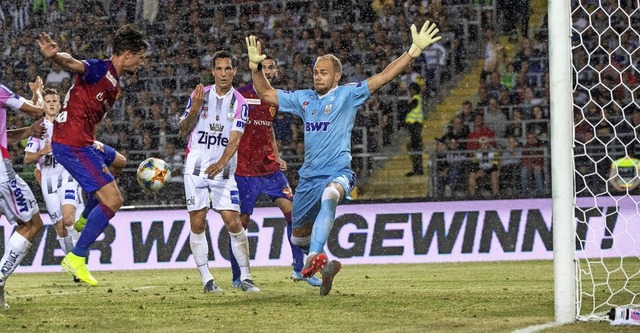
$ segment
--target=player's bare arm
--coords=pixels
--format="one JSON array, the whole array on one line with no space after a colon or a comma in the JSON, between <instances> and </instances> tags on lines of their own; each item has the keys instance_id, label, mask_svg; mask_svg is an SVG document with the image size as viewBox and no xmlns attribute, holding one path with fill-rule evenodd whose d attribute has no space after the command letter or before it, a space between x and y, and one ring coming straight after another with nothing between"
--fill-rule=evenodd
<instances>
[{"instance_id":1,"label":"player's bare arm","mask_svg":"<svg viewBox=\"0 0 640 333\"><path fill-rule=\"evenodd\" d=\"M44 100L42 96L44 86L41 78L38 76L34 82L29 82L29 86L32 93L32 97L31 101L27 101L18 109L21 111L27 113L30 117L35 118L41 117L44 112Z\"/></svg>"},{"instance_id":2,"label":"player's bare arm","mask_svg":"<svg viewBox=\"0 0 640 333\"><path fill-rule=\"evenodd\" d=\"M40 158L41 157L47 155L51 152L51 145L49 141L46 141L45 146L41 149L36 152L25 152L24 161L25 164L29 164L37 162Z\"/></svg>"},{"instance_id":3,"label":"player's bare arm","mask_svg":"<svg viewBox=\"0 0 640 333\"><path fill-rule=\"evenodd\" d=\"M60 52L59 47L55 41L46 33L42 31L37 38L37 42L40 48L40 50L43 56L59 66L64 69L70 71L77 73L83 73L85 69L82 62L74 58L68 53Z\"/></svg>"},{"instance_id":4,"label":"player's bare arm","mask_svg":"<svg viewBox=\"0 0 640 333\"><path fill-rule=\"evenodd\" d=\"M261 69L261 62L265 59L265 55L261 54L261 46L259 41L257 41L255 36L250 36L245 38L247 46L249 61L249 66L252 72L252 77L254 89L257 93L260 99L268 103L278 106L277 91L272 87Z\"/></svg>"},{"instance_id":5,"label":"player's bare arm","mask_svg":"<svg viewBox=\"0 0 640 333\"><path fill-rule=\"evenodd\" d=\"M44 134L46 130L41 121L36 121L30 126L17 129L9 130L7 132L7 140L9 144L12 144L27 138L31 136L41 138Z\"/></svg>"},{"instance_id":6,"label":"player's bare arm","mask_svg":"<svg viewBox=\"0 0 640 333\"><path fill-rule=\"evenodd\" d=\"M209 178L213 178L222 171L227 163L236 152L237 152L243 133L238 131L232 130L230 133L229 142L222 155L219 160L215 163L209 166L205 171Z\"/></svg>"},{"instance_id":7,"label":"player's bare arm","mask_svg":"<svg viewBox=\"0 0 640 333\"><path fill-rule=\"evenodd\" d=\"M426 47L441 39L441 37L436 35L439 31L434 22L432 25L429 21L426 21L418 33L415 23L411 28L413 43L408 51L388 65L381 73L376 74L367 80L369 89L372 94L377 91L404 71L406 67L412 63L414 59L418 57Z\"/></svg>"},{"instance_id":8,"label":"player's bare arm","mask_svg":"<svg viewBox=\"0 0 640 333\"><path fill-rule=\"evenodd\" d=\"M178 126L181 137L185 138L190 135L196 124L198 119L198 115L201 108L203 104L204 98L204 87L202 84L198 84L195 89L192 95L192 103L190 108L189 113L184 119L180 120Z\"/></svg>"},{"instance_id":9,"label":"player's bare arm","mask_svg":"<svg viewBox=\"0 0 640 333\"><path fill-rule=\"evenodd\" d=\"M287 162L280 157L277 143L275 135L275 131L271 127L272 145L275 156L275 160L278 165L280 171L286 171L287 169Z\"/></svg>"}]
</instances>

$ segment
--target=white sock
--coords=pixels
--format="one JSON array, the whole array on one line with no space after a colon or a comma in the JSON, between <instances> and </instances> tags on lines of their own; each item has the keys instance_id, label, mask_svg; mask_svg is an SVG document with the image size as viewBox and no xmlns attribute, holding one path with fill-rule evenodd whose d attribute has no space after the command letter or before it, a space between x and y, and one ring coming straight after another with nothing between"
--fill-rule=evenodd
<instances>
[{"instance_id":1,"label":"white sock","mask_svg":"<svg viewBox=\"0 0 640 333\"><path fill-rule=\"evenodd\" d=\"M9 275L13 273L23 259L27 252L31 246L31 242L29 241L23 236L17 232L14 232L7 243L4 255L0 261L0 285L4 285L5 282Z\"/></svg>"},{"instance_id":2,"label":"white sock","mask_svg":"<svg viewBox=\"0 0 640 333\"><path fill-rule=\"evenodd\" d=\"M75 247L76 244L80 236L80 233L74 229L74 228L73 224L72 226L66 227L68 234L71 238L73 247Z\"/></svg>"},{"instance_id":3,"label":"white sock","mask_svg":"<svg viewBox=\"0 0 640 333\"><path fill-rule=\"evenodd\" d=\"M208 267L208 243L204 232L200 234L196 234L192 232L190 234L190 245L192 253L202 280L204 286L209 280L213 279Z\"/></svg>"},{"instance_id":4,"label":"white sock","mask_svg":"<svg viewBox=\"0 0 640 333\"><path fill-rule=\"evenodd\" d=\"M248 238L244 229L240 233L235 233L229 232L231 243L232 252L236 259L240 268L241 275L240 277L241 281L251 278L249 267L249 247Z\"/></svg>"},{"instance_id":5,"label":"white sock","mask_svg":"<svg viewBox=\"0 0 640 333\"><path fill-rule=\"evenodd\" d=\"M69 252L68 247L67 249L65 238L61 238L60 236L56 236L56 238L59 243L60 247L65 255Z\"/></svg>"}]
</instances>

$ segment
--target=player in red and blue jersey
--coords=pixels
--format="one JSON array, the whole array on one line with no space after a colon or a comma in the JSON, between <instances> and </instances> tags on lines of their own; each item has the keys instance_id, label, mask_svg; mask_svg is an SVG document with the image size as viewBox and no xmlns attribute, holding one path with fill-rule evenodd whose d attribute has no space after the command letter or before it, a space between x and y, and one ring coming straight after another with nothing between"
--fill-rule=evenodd
<instances>
[{"instance_id":1,"label":"player in red and blue jersey","mask_svg":"<svg viewBox=\"0 0 640 333\"><path fill-rule=\"evenodd\" d=\"M273 129L273 124L277 110L277 106L261 101L253 88L253 84L248 84L236 90L246 98L249 109L249 120L246 125L245 130L238 149L238 163L235 176L240 196L240 218L244 226L248 224L257 199L260 194L266 194L282 212L287 223L287 237L291 246L293 261L293 269L291 277L295 281L306 280L311 286L321 286L321 281L317 278L312 276L308 278L303 277L301 273L304 263L304 254L301 249L290 243L290 238L292 231L292 199L293 193L283 172L287 167L286 162L279 157ZM278 75L276 60L268 55L262 63L265 76L270 82ZM232 267L232 284L236 289L241 287L240 270L231 250L230 259Z\"/></svg>"},{"instance_id":2,"label":"player in red and blue jersey","mask_svg":"<svg viewBox=\"0 0 640 333\"><path fill-rule=\"evenodd\" d=\"M122 205L122 197L114 178L104 161L104 154L94 147L95 135L95 128L116 101L120 91L119 77L123 74L134 74L143 63L148 44L143 33L131 25L125 25L116 32L113 44L113 53L110 59L104 60L96 59L78 60L66 53L59 52L58 44L46 33L41 33L37 40L43 56L64 69L76 73L74 81L63 102L62 108L55 120L51 147L54 157L77 181L86 192L94 195L101 202L87 215L87 223L75 247L65 257L62 262L63 268L83 281L91 285L96 285L97 281L88 270L85 263L88 249L108 225L110 220Z\"/></svg>"}]
</instances>

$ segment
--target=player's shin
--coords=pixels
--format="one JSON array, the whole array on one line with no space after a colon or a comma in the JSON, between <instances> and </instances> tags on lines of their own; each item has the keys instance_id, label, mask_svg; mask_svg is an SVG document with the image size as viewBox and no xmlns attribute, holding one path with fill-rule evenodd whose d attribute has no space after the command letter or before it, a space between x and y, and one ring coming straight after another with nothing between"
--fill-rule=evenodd
<instances>
[{"instance_id":1,"label":"player's shin","mask_svg":"<svg viewBox=\"0 0 640 333\"><path fill-rule=\"evenodd\" d=\"M310 249L310 252L319 253L324 252L324 248L334 223L336 209L340 195L337 189L328 186L323 192L320 211L317 216L312 230Z\"/></svg>"},{"instance_id":2,"label":"player's shin","mask_svg":"<svg viewBox=\"0 0 640 333\"><path fill-rule=\"evenodd\" d=\"M293 271L300 272L304 264L304 253L302 249L294 244L293 244L291 239L292 233L291 212L285 214L285 218L287 222L287 238L291 247L293 263L292 262ZM308 252L308 246L307 249Z\"/></svg>"},{"instance_id":3,"label":"player's shin","mask_svg":"<svg viewBox=\"0 0 640 333\"><path fill-rule=\"evenodd\" d=\"M7 277L15 271L25 256L31 246L31 242L18 232L14 232L7 243L4 255L0 261L0 286L3 286Z\"/></svg>"},{"instance_id":4,"label":"player's shin","mask_svg":"<svg viewBox=\"0 0 640 333\"><path fill-rule=\"evenodd\" d=\"M72 252L77 256L86 257L89 248L106 228L109 224L110 219L115 215L115 212L105 204L101 203L88 215L87 223Z\"/></svg>"},{"instance_id":5,"label":"player's shin","mask_svg":"<svg viewBox=\"0 0 640 333\"><path fill-rule=\"evenodd\" d=\"M213 279L208 267L208 243L204 233L197 234L192 231L190 234L190 245L192 253L202 280L204 286L208 281Z\"/></svg>"},{"instance_id":6,"label":"player's shin","mask_svg":"<svg viewBox=\"0 0 640 333\"><path fill-rule=\"evenodd\" d=\"M232 275L232 281L237 281L235 280L241 281L240 278L240 268L237 260L233 252L231 237L229 239L229 260L231 265Z\"/></svg>"},{"instance_id":7,"label":"player's shin","mask_svg":"<svg viewBox=\"0 0 640 333\"><path fill-rule=\"evenodd\" d=\"M237 233L233 233L229 231L230 238L232 251L238 262L240 269L240 275L241 280L251 279L249 268L249 247L248 238L244 229Z\"/></svg>"}]
</instances>

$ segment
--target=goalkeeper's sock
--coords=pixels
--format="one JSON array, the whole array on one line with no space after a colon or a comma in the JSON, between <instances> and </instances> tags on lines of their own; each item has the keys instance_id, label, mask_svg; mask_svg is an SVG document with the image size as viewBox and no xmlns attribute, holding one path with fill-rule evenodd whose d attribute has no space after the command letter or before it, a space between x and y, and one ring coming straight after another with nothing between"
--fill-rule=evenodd
<instances>
[{"instance_id":1,"label":"goalkeeper's sock","mask_svg":"<svg viewBox=\"0 0 640 333\"><path fill-rule=\"evenodd\" d=\"M287 223L286 227L287 231L287 239L291 247L293 263L293 271L300 272L303 267L304 263L304 253L301 248L291 243L292 229L292 212L288 212L283 214Z\"/></svg>"},{"instance_id":2,"label":"goalkeeper's sock","mask_svg":"<svg viewBox=\"0 0 640 333\"><path fill-rule=\"evenodd\" d=\"M100 203L89 215L87 219L87 223L76 245L72 251L76 256L86 257L89 248L106 228L109 224L110 219L114 217L115 213L113 210L103 203Z\"/></svg>"},{"instance_id":3,"label":"goalkeeper's sock","mask_svg":"<svg viewBox=\"0 0 640 333\"><path fill-rule=\"evenodd\" d=\"M337 189L330 187L325 188L322 196L321 207L320 211L314 223L311 237L310 252L320 253L324 252L324 247L326 243L334 222L336 209L340 195Z\"/></svg>"}]
</instances>

